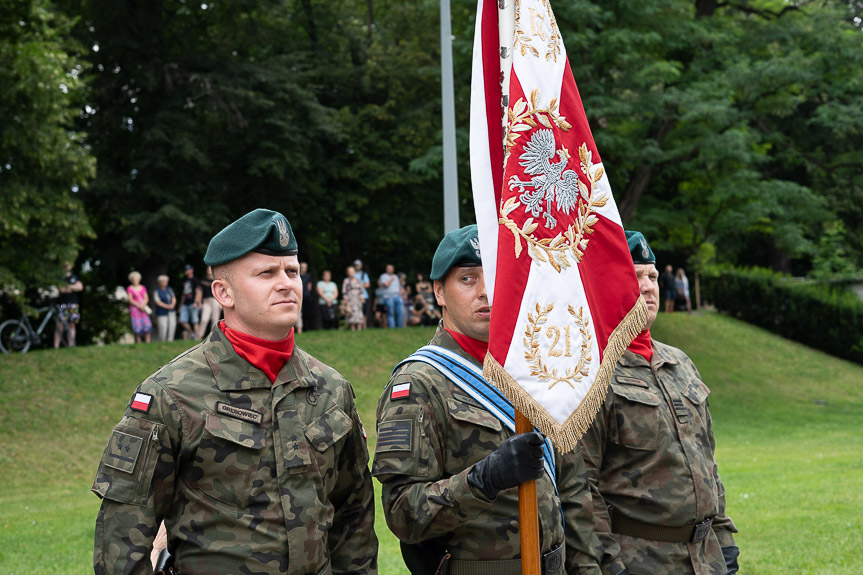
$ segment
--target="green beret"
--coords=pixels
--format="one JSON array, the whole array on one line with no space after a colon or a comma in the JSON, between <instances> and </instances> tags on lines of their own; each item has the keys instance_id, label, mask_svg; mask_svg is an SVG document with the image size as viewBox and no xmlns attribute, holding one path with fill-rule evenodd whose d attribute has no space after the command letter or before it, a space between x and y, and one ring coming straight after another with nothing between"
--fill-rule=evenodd
<instances>
[{"instance_id":1,"label":"green beret","mask_svg":"<svg viewBox=\"0 0 863 575\"><path fill-rule=\"evenodd\" d=\"M627 240L630 253L634 264L656 264L655 256L643 234L637 231L632 231L626 230L625 235Z\"/></svg>"},{"instance_id":2,"label":"green beret","mask_svg":"<svg viewBox=\"0 0 863 575\"><path fill-rule=\"evenodd\" d=\"M203 262L211 267L227 263L243 256L250 252L254 252L277 256L289 256L298 254L297 242L287 219L281 214L272 210L256 209L228 225L211 239Z\"/></svg>"},{"instance_id":3,"label":"green beret","mask_svg":"<svg viewBox=\"0 0 863 575\"><path fill-rule=\"evenodd\" d=\"M429 276L431 280L442 280L452 267L473 267L482 265L477 226L473 224L448 233L441 241L433 257L431 274Z\"/></svg>"}]
</instances>

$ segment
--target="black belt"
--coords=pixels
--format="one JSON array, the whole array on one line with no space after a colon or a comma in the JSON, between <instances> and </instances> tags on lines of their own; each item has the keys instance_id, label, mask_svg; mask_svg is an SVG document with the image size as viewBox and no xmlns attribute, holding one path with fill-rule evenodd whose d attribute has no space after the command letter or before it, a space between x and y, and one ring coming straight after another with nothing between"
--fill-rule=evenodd
<instances>
[{"instance_id":1,"label":"black belt","mask_svg":"<svg viewBox=\"0 0 863 575\"><path fill-rule=\"evenodd\" d=\"M612 532L627 536L665 542L696 543L706 538L710 532L713 518L709 518L697 524L674 527L652 525L622 516L617 513L611 513Z\"/></svg>"},{"instance_id":2,"label":"black belt","mask_svg":"<svg viewBox=\"0 0 863 575\"><path fill-rule=\"evenodd\" d=\"M446 562L445 575L522 575L522 559L476 561L450 559ZM542 575L554 575L563 572L565 553L564 545L560 544L557 548L542 555L541 559Z\"/></svg>"}]
</instances>

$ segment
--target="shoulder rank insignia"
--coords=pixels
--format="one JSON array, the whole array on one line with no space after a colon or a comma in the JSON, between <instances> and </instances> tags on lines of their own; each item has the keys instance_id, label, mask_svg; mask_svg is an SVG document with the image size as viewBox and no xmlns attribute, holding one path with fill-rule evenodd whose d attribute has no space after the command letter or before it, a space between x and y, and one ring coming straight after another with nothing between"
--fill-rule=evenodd
<instances>
[{"instance_id":1,"label":"shoulder rank insignia","mask_svg":"<svg viewBox=\"0 0 863 575\"><path fill-rule=\"evenodd\" d=\"M405 382L407 383L402 383L393 385L390 399L392 400L404 398L409 397L410 393L410 382Z\"/></svg>"},{"instance_id":2,"label":"shoulder rank insignia","mask_svg":"<svg viewBox=\"0 0 863 575\"><path fill-rule=\"evenodd\" d=\"M150 408L153 397L152 395L138 392L136 392L129 407L133 410L145 413L148 413Z\"/></svg>"}]
</instances>

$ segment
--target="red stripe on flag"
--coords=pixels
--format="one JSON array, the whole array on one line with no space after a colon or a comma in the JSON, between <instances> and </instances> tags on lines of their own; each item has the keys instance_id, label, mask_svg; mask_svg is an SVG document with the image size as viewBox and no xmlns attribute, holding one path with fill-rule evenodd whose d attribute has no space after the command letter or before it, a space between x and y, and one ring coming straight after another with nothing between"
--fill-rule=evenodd
<instances>
[{"instance_id":1,"label":"red stripe on flag","mask_svg":"<svg viewBox=\"0 0 863 575\"><path fill-rule=\"evenodd\" d=\"M482 54L485 95L486 118L489 141L493 143L489 148L490 161L496 201L500 200L503 178L503 151L502 147L503 139L502 120L503 116L500 62L500 54L497 48L499 44L498 21L498 9L496 1L484 0L482 7Z\"/></svg>"},{"instance_id":2,"label":"red stripe on flag","mask_svg":"<svg viewBox=\"0 0 863 575\"><path fill-rule=\"evenodd\" d=\"M590 243L578 268L590 310L602 360L609 337L621 318L625 317L639 296L639 290L631 258L622 228L615 223L600 215L590 239ZM622 281L631 276L632 282Z\"/></svg>"}]
</instances>

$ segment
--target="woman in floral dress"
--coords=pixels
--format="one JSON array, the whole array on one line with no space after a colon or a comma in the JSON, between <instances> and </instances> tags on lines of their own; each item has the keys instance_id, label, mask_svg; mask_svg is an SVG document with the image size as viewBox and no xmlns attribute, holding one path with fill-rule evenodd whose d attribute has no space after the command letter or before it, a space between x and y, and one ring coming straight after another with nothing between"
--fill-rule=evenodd
<instances>
[{"instance_id":1,"label":"woman in floral dress","mask_svg":"<svg viewBox=\"0 0 863 575\"><path fill-rule=\"evenodd\" d=\"M356 276L355 269L353 266L349 266L346 271L347 275L343 282L342 289L343 302L345 302L345 321L350 327L352 331L363 329L364 320L363 305L364 303L362 282Z\"/></svg>"}]
</instances>

